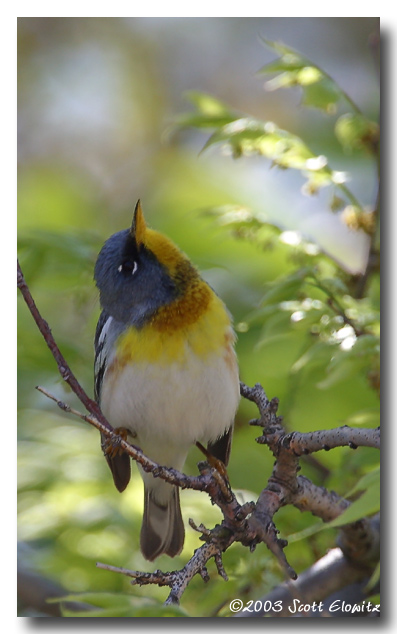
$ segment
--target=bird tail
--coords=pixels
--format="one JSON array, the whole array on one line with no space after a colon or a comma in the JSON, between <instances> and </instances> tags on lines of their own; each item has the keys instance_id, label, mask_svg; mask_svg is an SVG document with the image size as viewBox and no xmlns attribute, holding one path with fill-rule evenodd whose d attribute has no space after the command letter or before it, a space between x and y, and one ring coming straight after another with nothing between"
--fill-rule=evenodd
<instances>
[{"instance_id":1,"label":"bird tail","mask_svg":"<svg viewBox=\"0 0 397 634\"><path fill-rule=\"evenodd\" d=\"M166 496L162 495L161 503L154 495L156 489L149 486L145 481L144 490L144 510L143 519L140 537L140 544L142 553L147 560L152 561L159 556L164 553L172 557L176 556L181 552L184 542L184 527L181 513L178 487L167 484Z\"/></svg>"}]
</instances>

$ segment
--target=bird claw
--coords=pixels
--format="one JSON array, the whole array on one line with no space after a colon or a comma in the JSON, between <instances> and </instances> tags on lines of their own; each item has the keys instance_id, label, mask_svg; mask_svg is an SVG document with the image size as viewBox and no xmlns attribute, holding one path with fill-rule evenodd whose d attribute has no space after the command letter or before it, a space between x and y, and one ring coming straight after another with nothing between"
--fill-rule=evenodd
<instances>
[{"instance_id":1,"label":"bird claw","mask_svg":"<svg viewBox=\"0 0 397 634\"><path fill-rule=\"evenodd\" d=\"M217 471L222 477L228 481L228 476L225 464L219 459L213 456L200 442L196 442L197 448L204 454L209 465Z\"/></svg>"},{"instance_id":2,"label":"bird claw","mask_svg":"<svg viewBox=\"0 0 397 634\"><path fill-rule=\"evenodd\" d=\"M124 452L123 448L120 446L122 440L127 441L128 433L128 429L121 427L114 429L114 434L103 442L102 447L105 456L110 458L114 458L118 455L122 455Z\"/></svg>"}]
</instances>

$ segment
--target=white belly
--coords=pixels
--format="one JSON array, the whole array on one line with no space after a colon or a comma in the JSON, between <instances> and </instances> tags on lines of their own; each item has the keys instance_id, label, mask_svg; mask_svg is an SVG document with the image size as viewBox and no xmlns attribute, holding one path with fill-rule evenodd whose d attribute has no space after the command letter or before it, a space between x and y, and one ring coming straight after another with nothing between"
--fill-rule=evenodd
<instances>
[{"instance_id":1,"label":"white belly","mask_svg":"<svg viewBox=\"0 0 397 634\"><path fill-rule=\"evenodd\" d=\"M240 397L237 364L233 367L224 357L216 353L204 359L192 355L184 362L171 364L166 368L160 365L139 363L127 365L114 377L105 375L102 388L101 406L105 415L114 427L126 427L136 436L131 441L140 447L148 456L162 464L181 468L181 464L175 464L177 455L180 463L192 444L198 441L205 443L214 441L232 425Z\"/></svg>"}]
</instances>

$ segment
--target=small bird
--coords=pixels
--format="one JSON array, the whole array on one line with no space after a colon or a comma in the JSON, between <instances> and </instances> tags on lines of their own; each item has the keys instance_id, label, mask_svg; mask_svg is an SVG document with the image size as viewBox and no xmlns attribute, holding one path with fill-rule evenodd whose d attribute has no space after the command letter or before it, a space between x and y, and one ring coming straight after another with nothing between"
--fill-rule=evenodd
<instances>
[{"instance_id":1,"label":"small bird","mask_svg":"<svg viewBox=\"0 0 397 634\"><path fill-rule=\"evenodd\" d=\"M114 234L106 241L97 258L94 276L100 295L101 313L95 334L95 396L105 416L116 430L158 464L182 470L189 448L197 442L207 444L207 452L226 465L229 458L234 419L240 398L238 368L234 347L235 337L230 316L224 304L199 274L186 255L167 237L147 226L138 200L130 228ZM150 562L163 553L173 557L181 552L184 542L184 528L181 513L178 488L139 468L144 482L144 511L140 539L141 552ZM117 490L124 491L130 479L130 457L125 452L112 450L107 439L102 436L102 444Z\"/></svg>"}]
</instances>

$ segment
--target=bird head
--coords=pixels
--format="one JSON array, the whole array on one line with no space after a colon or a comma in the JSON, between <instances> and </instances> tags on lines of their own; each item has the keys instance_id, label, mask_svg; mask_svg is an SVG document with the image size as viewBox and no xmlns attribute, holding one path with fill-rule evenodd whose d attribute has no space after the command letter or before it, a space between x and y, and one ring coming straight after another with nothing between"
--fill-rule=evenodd
<instances>
[{"instance_id":1,"label":"bird head","mask_svg":"<svg viewBox=\"0 0 397 634\"><path fill-rule=\"evenodd\" d=\"M113 234L106 242L99 253L95 267L94 278L100 293L101 306L107 313L119 321L141 327L159 309L171 303L180 297L191 278L198 275L188 259L171 241L159 232L149 229L146 225L139 200L135 208L131 228Z\"/></svg>"}]
</instances>

